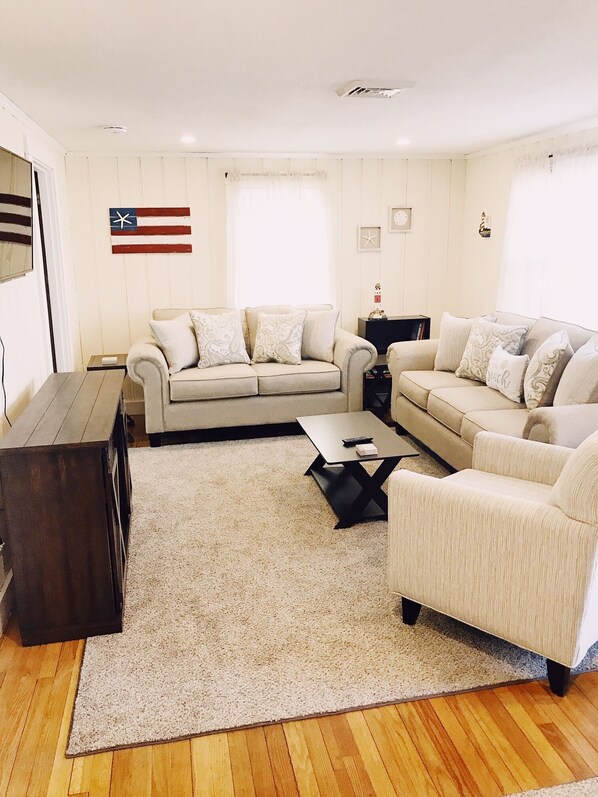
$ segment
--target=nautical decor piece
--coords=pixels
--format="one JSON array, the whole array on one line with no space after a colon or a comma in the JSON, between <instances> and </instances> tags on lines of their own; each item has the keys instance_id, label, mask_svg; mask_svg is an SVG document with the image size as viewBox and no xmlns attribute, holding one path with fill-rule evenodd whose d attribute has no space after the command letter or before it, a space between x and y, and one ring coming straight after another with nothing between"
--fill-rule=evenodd
<instances>
[{"instance_id":1,"label":"nautical decor piece","mask_svg":"<svg viewBox=\"0 0 598 797\"><path fill-rule=\"evenodd\" d=\"M381 251L381 227L377 226L372 227L360 227L358 231L358 251Z\"/></svg>"},{"instance_id":2,"label":"nautical decor piece","mask_svg":"<svg viewBox=\"0 0 598 797\"><path fill-rule=\"evenodd\" d=\"M484 238L488 238L491 236L491 232L490 219L485 212L482 212L480 225L479 226L479 235Z\"/></svg>"},{"instance_id":3,"label":"nautical decor piece","mask_svg":"<svg viewBox=\"0 0 598 797\"><path fill-rule=\"evenodd\" d=\"M112 254L159 253L192 253L190 239L191 232L189 207L165 207L129 208L110 208L110 226Z\"/></svg>"},{"instance_id":4,"label":"nautical decor piece","mask_svg":"<svg viewBox=\"0 0 598 797\"><path fill-rule=\"evenodd\" d=\"M376 283L374 293L374 306L369 314L368 319L371 320L386 320L387 316L381 306L381 287L380 283Z\"/></svg>"},{"instance_id":5,"label":"nautical decor piece","mask_svg":"<svg viewBox=\"0 0 598 797\"><path fill-rule=\"evenodd\" d=\"M411 232L412 228L412 217L413 213L411 207L391 207L389 217L389 232Z\"/></svg>"}]
</instances>

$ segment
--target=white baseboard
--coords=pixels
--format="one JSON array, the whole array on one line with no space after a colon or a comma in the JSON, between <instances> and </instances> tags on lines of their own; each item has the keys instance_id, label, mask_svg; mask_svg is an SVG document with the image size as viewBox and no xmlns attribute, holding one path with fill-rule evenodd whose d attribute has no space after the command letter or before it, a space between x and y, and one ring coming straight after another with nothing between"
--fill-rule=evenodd
<instances>
[{"instance_id":1,"label":"white baseboard","mask_svg":"<svg viewBox=\"0 0 598 797\"><path fill-rule=\"evenodd\" d=\"M3 634L14 607L14 589L12 575L12 570L10 570L4 580L4 582L0 587L0 635Z\"/></svg>"}]
</instances>

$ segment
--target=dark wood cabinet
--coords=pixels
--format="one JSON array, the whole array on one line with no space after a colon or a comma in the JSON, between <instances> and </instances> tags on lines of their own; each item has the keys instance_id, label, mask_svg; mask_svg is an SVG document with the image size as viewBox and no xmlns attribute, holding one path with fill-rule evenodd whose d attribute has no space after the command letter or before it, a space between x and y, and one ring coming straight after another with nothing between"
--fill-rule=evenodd
<instances>
[{"instance_id":1,"label":"dark wood cabinet","mask_svg":"<svg viewBox=\"0 0 598 797\"><path fill-rule=\"evenodd\" d=\"M381 417L385 416L389 409L391 389L391 377L386 364L386 353L390 344L394 342L425 339L429 339L431 318L423 315L411 315L409 316L392 316L385 319L371 319L364 317L358 318L358 335L372 343L376 348L380 356L376 365L364 375L364 408L372 411Z\"/></svg>"},{"instance_id":2,"label":"dark wood cabinet","mask_svg":"<svg viewBox=\"0 0 598 797\"><path fill-rule=\"evenodd\" d=\"M7 435L0 440L0 481L3 498L7 537L11 552L18 618L23 645L33 645L121 631L131 499L131 486L122 385L123 371L90 372L53 374L46 382Z\"/></svg>"}]
</instances>

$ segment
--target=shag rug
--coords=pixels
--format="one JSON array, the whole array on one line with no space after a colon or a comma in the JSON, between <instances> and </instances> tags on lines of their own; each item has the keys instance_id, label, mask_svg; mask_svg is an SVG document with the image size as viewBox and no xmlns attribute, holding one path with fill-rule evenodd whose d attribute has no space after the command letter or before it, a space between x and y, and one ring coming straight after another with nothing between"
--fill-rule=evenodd
<instances>
[{"instance_id":1,"label":"shag rug","mask_svg":"<svg viewBox=\"0 0 598 797\"><path fill-rule=\"evenodd\" d=\"M133 507L123 633L90 638L86 645L67 754L72 755L179 738L210 732L545 676L545 662L539 657L431 611L423 610L415 627L405 626L386 584L386 522L377 521L335 531L336 518L312 477L302 475L317 453L305 436L289 437L133 449L129 452L133 484ZM439 477L446 473L430 456L423 454L403 461L405 467ZM598 667L598 645L585 660L581 668Z\"/></svg>"},{"instance_id":2,"label":"shag rug","mask_svg":"<svg viewBox=\"0 0 598 797\"><path fill-rule=\"evenodd\" d=\"M570 783L558 786L523 792L511 797L598 797L598 778L592 778L587 780Z\"/></svg>"}]
</instances>

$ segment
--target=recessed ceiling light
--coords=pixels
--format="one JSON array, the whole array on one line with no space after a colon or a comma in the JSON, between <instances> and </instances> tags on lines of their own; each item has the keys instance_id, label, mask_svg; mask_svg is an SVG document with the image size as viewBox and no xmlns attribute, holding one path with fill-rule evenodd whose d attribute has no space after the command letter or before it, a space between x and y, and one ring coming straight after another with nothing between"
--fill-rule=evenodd
<instances>
[{"instance_id":1,"label":"recessed ceiling light","mask_svg":"<svg viewBox=\"0 0 598 797\"><path fill-rule=\"evenodd\" d=\"M399 146L407 146L411 144L411 140L405 137L401 137L396 140L396 145Z\"/></svg>"},{"instance_id":2,"label":"recessed ceiling light","mask_svg":"<svg viewBox=\"0 0 598 797\"><path fill-rule=\"evenodd\" d=\"M184 135L180 137L180 141L183 143L195 143L196 139L196 137L192 135Z\"/></svg>"}]
</instances>

